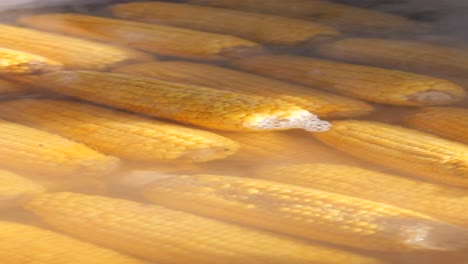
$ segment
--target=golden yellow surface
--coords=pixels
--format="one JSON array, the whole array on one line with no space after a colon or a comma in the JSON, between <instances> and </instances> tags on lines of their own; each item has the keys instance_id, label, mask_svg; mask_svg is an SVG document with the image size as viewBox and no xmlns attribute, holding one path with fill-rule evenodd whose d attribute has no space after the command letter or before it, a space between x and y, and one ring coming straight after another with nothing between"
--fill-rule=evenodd
<instances>
[{"instance_id":1,"label":"golden yellow surface","mask_svg":"<svg viewBox=\"0 0 468 264\"><path fill-rule=\"evenodd\" d=\"M303 57L287 55L267 55L241 59L231 62L234 66L243 70L291 82L313 87L372 102L391 105L410 106L440 105L451 104L460 100L465 96L464 90L456 84L443 79L406 72L373 67L350 64L310 57Z\"/></svg>"},{"instance_id":2,"label":"golden yellow surface","mask_svg":"<svg viewBox=\"0 0 468 264\"><path fill-rule=\"evenodd\" d=\"M468 171L468 142L464 141L465 111L468 103L466 93L466 43L452 33L463 28L458 21L461 9L449 13L450 3L438 3L444 10L431 8L436 1L412 10L413 1L273 0L105 1L67 1L70 5L39 8L62 0L36 1L27 8L6 9L0 1L0 69L0 119L0 150L0 264L173 263L224 263L411 264L467 264L468 248ZM59 67L43 67L36 59L63 65L65 72L58 72ZM392 9L405 4L400 16L376 11ZM350 5L374 5L370 8L357 8ZM34 0L8 1L17 3Z\"/></svg>"},{"instance_id":3,"label":"golden yellow surface","mask_svg":"<svg viewBox=\"0 0 468 264\"><path fill-rule=\"evenodd\" d=\"M143 76L164 80L204 86L229 91L252 94L280 99L294 104L317 115L321 118L355 117L367 114L373 110L372 106L364 102L358 100L321 91L310 88L279 81L222 67L211 65L198 63L178 61L157 61L145 63L126 65L113 69L114 72Z\"/></svg>"},{"instance_id":4,"label":"golden yellow surface","mask_svg":"<svg viewBox=\"0 0 468 264\"><path fill-rule=\"evenodd\" d=\"M464 108L448 107L427 107L421 109L417 112L404 117L405 124L416 129L432 134L434 134L446 138L468 144L468 109Z\"/></svg>"},{"instance_id":5,"label":"golden yellow surface","mask_svg":"<svg viewBox=\"0 0 468 264\"><path fill-rule=\"evenodd\" d=\"M282 0L238 0L234 1L230 0L190 0L189 3L218 7L230 8L252 12L258 12L311 20L335 27L345 32L362 33L384 34L399 32L414 32L427 30L427 25L410 20L405 17L369 9L360 8L349 5L334 3L328 1L294 0L290 0L286 1Z\"/></svg>"},{"instance_id":6,"label":"golden yellow surface","mask_svg":"<svg viewBox=\"0 0 468 264\"><path fill-rule=\"evenodd\" d=\"M435 182L463 187L468 187L468 145L448 140L415 130L378 122L350 120L348 121L334 121L330 130L325 132L311 134L317 139L339 150L359 158L373 163Z\"/></svg>"},{"instance_id":7,"label":"golden yellow surface","mask_svg":"<svg viewBox=\"0 0 468 264\"><path fill-rule=\"evenodd\" d=\"M40 193L45 191L45 188L40 184L22 176L18 174L8 171L0 169L0 207L7 206L16 203L19 199L35 194Z\"/></svg>"},{"instance_id":8,"label":"golden yellow surface","mask_svg":"<svg viewBox=\"0 0 468 264\"><path fill-rule=\"evenodd\" d=\"M13 74L28 74L41 73L55 70L59 70L63 66L61 63L48 59L44 57L29 53L21 51L10 49L0 48L0 74L4 75Z\"/></svg>"},{"instance_id":9,"label":"golden yellow surface","mask_svg":"<svg viewBox=\"0 0 468 264\"><path fill-rule=\"evenodd\" d=\"M82 103L61 100L33 99L24 99L0 102L0 116L6 119L13 119L17 122L43 129L83 143L104 153L130 160L148 161L169 160L200 162L224 158L235 153L239 147L237 143L214 133L185 127L106 108Z\"/></svg>"},{"instance_id":10,"label":"golden yellow surface","mask_svg":"<svg viewBox=\"0 0 468 264\"><path fill-rule=\"evenodd\" d=\"M80 176L99 176L110 171L115 168L119 161L118 159L110 156L106 156L82 144L57 135L18 124L2 120L0 122L0 163L2 167L18 170L22 170L46 174L57 175Z\"/></svg>"},{"instance_id":11,"label":"golden yellow surface","mask_svg":"<svg viewBox=\"0 0 468 264\"><path fill-rule=\"evenodd\" d=\"M19 21L21 24L36 28L58 32L79 37L83 37L111 43L115 43L152 52L163 55L167 55L179 57L205 59L219 59L231 56L236 56L236 52L242 54L243 50L253 49L259 51L260 47L257 43L239 38L229 35L216 34L174 27L135 22L124 20L76 14L47 14L45 15L34 15L21 17Z\"/></svg>"},{"instance_id":12,"label":"golden yellow surface","mask_svg":"<svg viewBox=\"0 0 468 264\"><path fill-rule=\"evenodd\" d=\"M296 263L318 263L323 264L334 263L338 264L345 263L365 264L370 263L381 263L376 260L343 251L310 244L282 236L255 230L157 206L138 203L126 200L97 196L93 196L74 193L51 193L38 196L27 203L24 207L39 216L47 223L59 230L88 241L150 260L156 263Z\"/></svg>"},{"instance_id":13,"label":"golden yellow surface","mask_svg":"<svg viewBox=\"0 0 468 264\"><path fill-rule=\"evenodd\" d=\"M369 38L347 38L323 44L317 49L320 54L334 59L348 61L357 63L382 66L384 67L436 75L437 76L444 75L465 76L468 72L468 49L453 48L446 46L416 41Z\"/></svg>"},{"instance_id":14,"label":"golden yellow surface","mask_svg":"<svg viewBox=\"0 0 468 264\"><path fill-rule=\"evenodd\" d=\"M328 122L322 121L309 112L293 104L280 100L267 97L257 96L218 90L216 89L121 74L84 71L66 71L43 75L35 82L48 89L74 97L153 116L213 129L236 131L252 131L273 130L304 129L310 131L319 131L328 129Z\"/></svg>"},{"instance_id":15,"label":"golden yellow surface","mask_svg":"<svg viewBox=\"0 0 468 264\"><path fill-rule=\"evenodd\" d=\"M141 61L152 59L149 55L126 48L109 45L77 38L69 37L36 30L13 26L5 24L0 24L0 31L3 35L0 39L0 47L18 50L38 55L61 63L67 68L97 70L101 70L118 63L133 61Z\"/></svg>"},{"instance_id":16,"label":"golden yellow surface","mask_svg":"<svg viewBox=\"0 0 468 264\"><path fill-rule=\"evenodd\" d=\"M286 45L292 45L307 41L321 35L338 35L337 31L331 27L308 21L284 17L225 9L206 7L188 4L160 2L137 2L114 5L110 7L112 14L120 18L183 27L203 31L232 35L264 43Z\"/></svg>"},{"instance_id":17,"label":"golden yellow surface","mask_svg":"<svg viewBox=\"0 0 468 264\"><path fill-rule=\"evenodd\" d=\"M5 80L0 79L0 96L5 97L3 96L7 96L21 94L27 93L27 90L23 87L11 81Z\"/></svg>"},{"instance_id":18,"label":"golden yellow surface","mask_svg":"<svg viewBox=\"0 0 468 264\"><path fill-rule=\"evenodd\" d=\"M458 225L468 226L468 217L465 212L468 207L468 189L458 188L436 184L400 176L388 174L363 168L338 164L324 163L310 163L281 166L273 166L257 170L254 177L274 181L307 187L389 204L424 213L430 216Z\"/></svg>"},{"instance_id":19,"label":"golden yellow surface","mask_svg":"<svg viewBox=\"0 0 468 264\"><path fill-rule=\"evenodd\" d=\"M101 264L149 264L149 263L114 251L72 238L65 235L34 226L6 221L0 221L0 259L1 263L16 264L34 263L41 264L62 264L66 263Z\"/></svg>"},{"instance_id":20,"label":"golden yellow surface","mask_svg":"<svg viewBox=\"0 0 468 264\"><path fill-rule=\"evenodd\" d=\"M162 177L152 182L150 186L144 189L143 193L146 198L160 205L177 210L182 210L206 216L234 222L258 228L292 235L314 240L319 240L359 248L387 251L397 251L433 249L437 247L441 250L451 250L458 245L450 243L443 244L446 238L437 237L436 233L440 232L447 236L457 237L459 232L463 233L463 229L434 221L422 214L388 205L328 192L265 180L215 175L197 175L193 176L182 176Z\"/></svg>"}]
</instances>

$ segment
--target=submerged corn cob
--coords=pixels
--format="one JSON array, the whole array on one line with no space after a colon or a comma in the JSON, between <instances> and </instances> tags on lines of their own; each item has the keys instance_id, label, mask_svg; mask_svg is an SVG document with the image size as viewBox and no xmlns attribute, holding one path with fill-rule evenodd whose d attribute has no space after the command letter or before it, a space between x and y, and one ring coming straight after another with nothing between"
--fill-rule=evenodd
<instances>
[{"instance_id":1,"label":"submerged corn cob","mask_svg":"<svg viewBox=\"0 0 468 264\"><path fill-rule=\"evenodd\" d=\"M111 12L117 17L153 23L158 23L189 28L204 31L233 35L263 43L287 45L291 45L304 42L320 35L337 35L338 33L335 29L317 23L285 17L246 12L186 4L161 2L139 2L135 3L128 3L116 5L111 7Z\"/></svg>"},{"instance_id":2,"label":"submerged corn cob","mask_svg":"<svg viewBox=\"0 0 468 264\"><path fill-rule=\"evenodd\" d=\"M455 141L459 141L468 144L468 109L463 108L445 107L429 107L420 109L417 113L408 115L404 119L406 124L412 127L428 133L435 134Z\"/></svg>"},{"instance_id":3,"label":"submerged corn cob","mask_svg":"<svg viewBox=\"0 0 468 264\"><path fill-rule=\"evenodd\" d=\"M0 24L0 31L3 35L0 39L0 47L15 49L36 54L61 63L67 68L74 69L101 70L115 64L132 61L139 61L150 60L151 56L134 50L76 38L59 35L36 30Z\"/></svg>"},{"instance_id":4,"label":"submerged corn cob","mask_svg":"<svg viewBox=\"0 0 468 264\"><path fill-rule=\"evenodd\" d=\"M98 176L113 169L118 164L118 159L104 155L93 150L80 143L69 140L60 136L14 123L0 120L0 160L0 165L11 169L29 171L45 174L58 175L73 175L81 177L86 176Z\"/></svg>"},{"instance_id":5,"label":"submerged corn cob","mask_svg":"<svg viewBox=\"0 0 468 264\"><path fill-rule=\"evenodd\" d=\"M0 79L0 96L8 96L12 95L23 94L27 92L27 89L13 82L5 80Z\"/></svg>"},{"instance_id":6,"label":"submerged corn cob","mask_svg":"<svg viewBox=\"0 0 468 264\"><path fill-rule=\"evenodd\" d=\"M275 132L255 133L233 132L221 132L222 135L235 141L240 143L241 149L239 154L231 158L235 158L240 156L249 159L258 158L254 161L257 162L259 158L273 158L284 159L290 156L296 156L298 150L297 146L299 145L293 136L277 131Z\"/></svg>"},{"instance_id":7,"label":"submerged corn cob","mask_svg":"<svg viewBox=\"0 0 468 264\"><path fill-rule=\"evenodd\" d=\"M20 18L19 22L26 25L37 28L54 31L77 36L126 45L147 51L154 52L158 54L182 57L205 59L220 59L224 57L244 55L242 53L259 52L260 46L256 43L229 35L216 34L174 27L134 22L130 21L91 16L76 14L47 14L45 15L33 15Z\"/></svg>"},{"instance_id":8,"label":"submerged corn cob","mask_svg":"<svg viewBox=\"0 0 468 264\"><path fill-rule=\"evenodd\" d=\"M450 104L460 100L465 94L463 89L457 85L448 81L432 77L405 72L365 66L356 65L314 58L283 55L270 56L260 56L236 60L232 64L244 70L250 71L280 79L314 87L365 100L385 104L411 106Z\"/></svg>"},{"instance_id":9,"label":"submerged corn cob","mask_svg":"<svg viewBox=\"0 0 468 264\"><path fill-rule=\"evenodd\" d=\"M329 123L318 119L315 115L293 104L272 98L236 93L209 88L121 74L84 71L64 71L41 76L38 80L39 84L51 90L75 97L121 108L132 111L214 129L240 131L282 130L299 128L311 131L320 131L327 130Z\"/></svg>"},{"instance_id":10,"label":"submerged corn cob","mask_svg":"<svg viewBox=\"0 0 468 264\"><path fill-rule=\"evenodd\" d=\"M91 196L74 193L54 193L41 195L28 202L25 207L41 217L44 221L58 229L91 242L160 263L294 263L378 263L378 261L342 251L311 245L284 237L258 231L157 206L147 205L125 200L96 196Z\"/></svg>"},{"instance_id":11,"label":"submerged corn cob","mask_svg":"<svg viewBox=\"0 0 468 264\"><path fill-rule=\"evenodd\" d=\"M379 172L351 166L321 163L313 164L301 164L271 167L262 169L255 172L255 177L263 179L297 185L316 189L360 198L393 205L411 210L418 211L450 223L461 225L468 226L468 216L465 211L468 207L468 193L466 189L450 187L391 175Z\"/></svg>"},{"instance_id":12,"label":"submerged corn cob","mask_svg":"<svg viewBox=\"0 0 468 264\"><path fill-rule=\"evenodd\" d=\"M18 200L31 195L43 192L45 191L44 187L40 184L26 178L22 176L9 171L3 170L0 169L0 207L9 206L16 203Z\"/></svg>"},{"instance_id":13,"label":"submerged corn cob","mask_svg":"<svg viewBox=\"0 0 468 264\"><path fill-rule=\"evenodd\" d=\"M452 250L461 245L468 246L468 241L461 234L468 234L468 230L432 220L425 215L396 207L347 196L291 185L257 179L211 175L198 175L194 176L184 176L162 177L143 190L144 196L150 200L165 207L181 210L277 232L298 236L309 239L324 241L359 248L389 251L424 250ZM444 245L444 241L451 241Z\"/></svg>"},{"instance_id":14,"label":"submerged corn cob","mask_svg":"<svg viewBox=\"0 0 468 264\"><path fill-rule=\"evenodd\" d=\"M298 18L311 20L333 26L343 31L361 33L374 33L379 34L393 32L418 31L425 30L426 25L412 21L404 17L377 11L324 1L298 0L270 0L266 1L262 0L190 0L189 3L219 7L231 8L239 10L260 12Z\"/></svg>"},{"instance_id":15,"label":"submerged corn cob","mask_svg":"<svg viewBox=\"0 0 468 264\"><path fill-rule=\"evenodd\" d=\"M197 63L177 61L163 61L138 64L127 65L114 69L115 72L150 77L164 80L204 86L236 92L247 93L275 98L292 103L323 118L350 117L363 115L368 113L374 108L364 102L357 100L312 89L270 79L255 75L216 66Z\"/></svg>"},{"instance_id":16,"label":"submerged corn cob","mask_svg":"<svg viewBox=\"0 0 468 264\"><path fill-rule=\"evenodd\" d=\"M37 227L13 222L4 221L0 221L0 262L11 264L23 264L27 263L48 264L80 263L93 264L143 264L147 262L107 249L85 242L51 231Z\"/></svg>"},{"instance_id":17,"label":"submerged corn cob","mask_svg":"<svg viewBox=\"0 0 468 264\"><path fill-rule=\"evenodd\" d=\"M468 72L468 49L452 48L435 44L411 41L370 38L349 38L323 44L318 48L319 54L329 57L341 60L364 64L377 65L385 67L424 73L430 73L436 75L456 75L465 76Z\"/></svg>"},{"instance_id":18,"label":"submerged corn cob","mask_svg":"<svg viewBox=\"0 0 468 264\"><path fill-rule=\"evenodd\" d=\"M337 149L364 160L372 162L403 172L411 174L418 177L456 186L468 187L468 146L463 144L444 139L414 130L376 122L350 120L348 121L336 121L332 123L332 127L329 131L315 135L314 136L321 141Z\"/></svg>"},{"instance_id":19,"label":"submerged corn cob","mask_svg":"<svg viewBox=\"0 0 468 264\"><path fill-rule=\"evenodd\" d=\"M223 158L233 154L237 151L238 145L233 141L213 133L189 128L104 108L81 103L59 100L28 99L0 102L0 117L36 127L50 132L59 134L65 137L82 142L104 153L132 160L149 161L168 160L191 161L206 161Z\"/></svg>"},{"instance_id":20,"label":"submerged corn cob","mask_svg":"<svg viewBox=\"0 0 468 264\"><path fill-rule=\"evenodd\" d=\"M309 162L319 162L334 161L344 163L352 163L353 159L332 148L324 145L320 142L306 137L302 134L279 131L274 132L256 133L234 132L220 132L221 135L240 143L240 151L231 157L227 161L237 160L246 161L258 167L261 162L270 162L272 161L284 163L296 163L300 161Z\"/></svg>"},{"instance_id":21,"label":"submerged corn cob","mask_svg":"<svg viewBox=\"0 0 468 264\"><path fill-rule=\"evenodd\" d=\"M48 59L44 57L29 53L21 51L15 50L10 49L0 48L0 74L4 75L13 74L29 74L42 73L50 71L59 70L63 65L59 62Z\"/></svg>"}]
</instances>

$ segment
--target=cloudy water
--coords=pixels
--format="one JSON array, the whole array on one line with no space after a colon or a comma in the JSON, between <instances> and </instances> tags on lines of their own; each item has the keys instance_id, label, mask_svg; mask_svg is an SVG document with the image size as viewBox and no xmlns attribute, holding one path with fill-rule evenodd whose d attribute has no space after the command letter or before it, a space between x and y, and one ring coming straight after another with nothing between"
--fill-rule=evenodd
<instances>
[{"instance_id":1,"label":"cloudy water","mask_svg":"<svg viewBox=\"0 0 468 264\"><path fill-rule=\"evenodd\" d=\"M349 1L281 0L100 1L1 1L0 5L0 197L0 263L385 263L468 264L468 99L468 53L466 29L468 6L463 1L375 0Z\"/></svg>"}]
</instances>

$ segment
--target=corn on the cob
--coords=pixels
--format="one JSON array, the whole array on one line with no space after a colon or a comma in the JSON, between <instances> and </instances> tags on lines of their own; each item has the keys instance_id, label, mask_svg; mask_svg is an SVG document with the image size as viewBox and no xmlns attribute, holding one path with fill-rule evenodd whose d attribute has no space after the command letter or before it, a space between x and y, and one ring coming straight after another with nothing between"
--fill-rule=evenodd
<instances>
[{"instance_id":1,"label":"corn on the cob","mask_svg":"<svg viewBox=\"0 0 468 264\"><path fill-rule=\"evenodd\" d=\"M194 176L182 176L162 177L144 189L143 193L145 197L154 202L169 208L186 211L277 232L298 236L309 239L324 241L359 248L388 251L425 250L436 249L449 250L458 244L456 231L468 232L468 230L436 221L422 214L392 206L352 197L291 185L257 179L212 175L196 175ZM468 245L466 238L461 238L459 243ZM450 242L446 245L439 244L446 239ZM455 237L443 238L444 230L446 235Z\"/></svg>"},{"instance_id":2,"label":"corn on the cob","mask_svg":"<svg viewBox=\"0 0 468 264\"><path fill-rule=\"evenodd\" d=\"M29 74L42 73L55 70L59 70L63 65L59 62L48 59L44 57L33 54L26 52L4 48L0 48L0 74L4 75L13 74Z\"/></svg>"},{"instance_id":3,"label":"corn on the cob","mask_svg":"<svg viewBox=\"0 0 468 264\"><path fill-rule=\"evenodd\" d=\"M221 59L225 57L235 56L240 56L251 53L260 52L261 48L257 43L228 35L216 34L168 26L135 22L124 20L99 17L76 14L48 14L44 15L35 15L25 16L19 19L20 23L33 27L108 42L117 43L163 55L192 58L205 59Z\"/></svg>"},{"instance_id":4,"label":"corn on the cob","mask_svg":"<svg viewBox=\"0 0 468 264\"><path fill-rule=\"evenodd\" d=\"M61 100L33 99L17 100L0 102L0 117L36 127L86 144L106 154L132 160L147 161L170 160L190 161L199 162L220 159L233 154L237 151L238 147L237 143L216 134L159 121L101 107L80 103Z\"/></svg>"},{"instance_id":5,"label":"corn on the cob","mask_svg":"<svg viewBox=\"0 0 468 264\"><path fill-rule=\"evenodd\" d=\"M45 88L71 96L132 111L213 129L242 131L281 130L300 128L310 131L320 131L327 130L329 123L318 119L315 115L293 104L276 99L218 90L199 86L195 86L122 74L85 71L65 71L42 75L38 80Z\"/></svg>"},{"instance_id":6,"label":"corn on the cob","mask_svg":"<svg viewBox=\"0 0 468 264\"><path fill-rule=\"evenodd\" d=\"M261 167L268 167L274 165L280 165L316 162L338 162L342 164L354 165L360 163L361 161L323 144L317 140L309 137L302 131L278 131L258 133L232 132L218 131L218 133L223 136L239 143L240 147L239 151L235 154L225 159L207 163L198 163L196 168L188 168L183 171L175 171L173 170L169 173L175 175L188 174L217 174L239 176L244 176L246 171L255 170ZM156 167L157 172L162 171Z\"/></svg>"},{"instance_id":7,"label":"corn on the cob","mask_svg":"<svg viewBox=\"0 0 468 264\"><path fill-rule=\"evenodd\" d=\"M360 198L393 205L415 211L421 212L447 222L460 225L468 226L468 217L465 212L468 207L468 193L466 189L439 185L383 173L352 166L322 163L301 164L264 168L256 171L254 177L274 181L297 185Z\"/></svg>"},{"instance_id":8,"label":"corn on the cob","mask_svg":"<svg viewBox=\"0 0 468 264\"><path fill-rule=\"evenodd\" d=\"M15 204L18 200L28 196L34 194L40 193L45 191L44 187L40 184L15 173L8 171L0 169L0 207L9 206Z\"/></svg>"},{"instance_id":9,"label":"corn on the cob","mask_svg":"<svg viewBox=\"0 0 468 264\"><path fill-rule=\"evenodd\" d=\"M404 17L368 9L360 8L342 4L332 3L327 1L293 0L283 1L285 0L238 0L234 1L228 0L192 0L188 3L219 7L229 8L246 11L252 11L311 20L336 27L341 30L348 32L386 34L390 32L415 32L427 29L427 25L412 21Z\"/></svg>"},{"instance_id":10,"label":"corn on the cob","mask_svg":"<svg viewBox=\"0 0 468 264\"><path fill-rule=\"evenodd\" d=\"M107 249L85 242L51 231L30 225L5 221L0 221L0 262L11 264L23 264L27 263L48 264L80 263L87 264L143 264L147 262Z\"/></svg>"},{"instance_id":11,"label":"corn on the cob","mask_svg":"<svg viewBox=\"0 0 468 264\"><path fill-rule=\"evenodd\" d=\"M236 92L247 93L280 99L294 104L317 115L322 118L349 117L363 115L369 113L373 108L369 105L361 101L308 88L266 78L259 76L212 65L188 62L176 61L163 61L138 64L127 65L113 69L113 72L150 77L164 80L204 86Z\"/></svg>"},{"instance_id":12,"label":"corn on the cob","mask_svg":"<svg viewBox=\"0 0 468 264\"><path fill-rule=\"evenodd\" d=\"M28 90L23 87L13 82L5 80L0 79L0 96L5 96L21 94L25 93Z\"/></svg>"},{"instance_id":13,"label":"corn on the cob","mask_svg":"<svg viewBox=\"0 0 468 264\"><path fill-rule=\"evenodd\" d=\"M417 113L408 115L404 119L406 124L414 128L433 134L456 141L459 141L468 144L468 109L464 108L446 107L428 107L420 109Z\"/></svg>"},{"instance_id":14,"label":"corn on the cob","mask_svg":"<svg viewBox=\"0 0 468 264\"><path fill-rule=\"evenodd\" d=\"M359 158L365 160L422 178L457 186L468 187L468 146L463 144L444 139L414 130L376 122L364 121L350 120L348 121L336 121L332 123L332 128L328 131L314 135L319 140L337 149Z\"/></svg>"},{"instance_id":15,"label":"corn on the cob","mask_svg":"<svg viewBox=\"0 0 468 264\"><path fill-rule=\"evenodd\" d=\"M74 193L54 193L37 196L24 206L41 217L44 221L58 229L86 240L111 248L160 263L312 263L373 263L377 261L345 252L312 245L281 236L254 230L153 205L147 205L125 200L96 196L91 196Z\"/></svg>"},{"instance_id":16,"label":"corn on the cob","mask_svg":"<svg viewBox=\"0 0 468 264\"><path fill-rule=\"evenodd\" d=\"M457 85L448 81L428 76L399 71L366 66L362 66L308 57L303 57L283 55L269 55L240 59L233 62L236 67L246 70L288 81L310 86L377 103L408 106L437 105L449 104L462 99L465 93L463 89Z\"/></svg>"},{"instance_id":17,"label":"corn on the cob","mask_svg":"<svg viewBox=\"0 0 468 264\"><path fill-rule=\"evenodd\" d=\"M109 176L106 175L105 179L88 177L75 177L72 179L69 177L57 177L54 175L46 175L31 173L24 173L28 178L41 185L46 190L49 192L54 191L73 191L92 194L104 194L109 190L109 186L107 181Z\"/></svg>"},{"instance_id":18,"label":"corn on the cob","mask_svg":"<svg viewBox=\"0 0 468 264\"><path fill-rule=\"evenodd\" d=\"M334 149L324 145L320 142L306 137L302 134L279 131L261 133L227 132L224 131L219 134L240 143L240 151L225 161L238 159L244 161L249 161L256 166L262 161L268 162L275 161L285 163L297 163L298 161L311 162L315 162L338 161L342 163L352 162L353 159Z\"/></svg>"},{"instance_id":19,"label":"corn on the cob","mask_svg":"<svg viewBox=\"0 0 468 264\"><path fill-rule=\"evenodd\" d=\"M77 38L70 37L19 27L12 26L4 24L0 24L0 31L3 35L0 39L0 46L6 48L15 49L36 54L61 63L67 68L76 69L101 70L116 64L132 61L141 61L150 60L152 56L134 50L100 43Z\"/></svg>"},{"instance_id":20,"label":"corn on the cob","mask_svg":"<svg viewBox=\"0 0 468 264\"><path fill-rule=\"evenodd\" d=\"M199 6L195 5L175 3L155 2L138 2L136 3L128 3L116 5L111 7L111 12L116 16L120 18L129 19L153 23L158 23L217 33L233 35L248 39L262 43L285 45L292 45L304 42L320 35L336 35L339 33L333 28L309 21L270 15L238 11L234 10Z\"/></svg>"},{"instance_id":21,"label":"corn on the cob","mask_svg":"<svg viewBox=\"0 0 468 264\"><path fill-rule=\"evenodd\" d=\"M0 160L0 164L7 168L18 170L31 171L46 174L56 175L59 174L86 176L97 176L114 168L118 164L118 159L104 155L93 150L80 143L69 140L60 136L14 123L0 120Z\"/></svg>"},{"instance_id":22,"label":"corn on the cob","mask_svg":"<svg viewBox=\"0 0 468 264\"><path fill-rule=\"evenodd\" d=\"M370 38L349 38L323 44L319 46L318 52L322 55L336 59L348 61L362 64L377 65L385 67L437 75L456 75L465 76L468 72L468 50L464 49L446 47L441 45L412 41Z\"/></svg>"}]
</instances>

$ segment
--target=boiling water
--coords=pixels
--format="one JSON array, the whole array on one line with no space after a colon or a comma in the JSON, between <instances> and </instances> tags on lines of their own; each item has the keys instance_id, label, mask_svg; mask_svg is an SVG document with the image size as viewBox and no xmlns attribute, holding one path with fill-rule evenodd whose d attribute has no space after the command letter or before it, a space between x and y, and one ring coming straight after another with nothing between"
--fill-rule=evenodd
<instances>
[{"instance_id":1,"label":"boiling water","mask_svg":"<svg viewBox=\"0 0 468 264\"><path fill-rule=\"evenodd\" d=\"M249 177L256 169L280 165L289 165L303 163L330 163L351 165L399 175L406 178L410 176L354 158L322 144L311 137L308 133L300 131L276 132L282 135L283 139L288 141L283 143L275 141L256 156L243 157L237 154L226 159L201 163L181 163L177 162L143 163L123 160L123 165L111 174L106 176L106 191L94 189L88 185L82 186L82 182L73 177L67 178L64 189L79 192L92 193L135 200L144 203L149 203L138 195L138 188L153 177L160 175L193 174L216 174ZM460 1L444 2L444 6L438 0L431 3L425 1L339 1L375 9L398 13L432 24L433 30L428 32L416 32L402 34L396 33L388 34L384 33L383 37L415 40L436 43L459 48L467 48L465 27L459 25L466 25L467 6ZM425 252L385 253L367 250L359 250L328 244L327 246L341 248L381 259L389 263L426 263L430 264L445 263L468 263L468 251L446 252ZM101 1L96 5L86 5L60 6L63 2L49 7L37 6L25 3L28 9L16 8L5 10L0 18L4 23L13 23L18 16L25 13L48 12L75 12L102 15L107 15L104 9L112 1ZM390 124L403 125L402 119L407 115L416 111L414 107L389 106L373 104L376 109L372 114L358 119L377 121ZM1 220L10 220L44 226L40 219L16 206L3 210ZM317 56L304 46L296 47L276 47L269 47L271 51L287 54L292 54L304 56ZM468 88L468 79L465 75L453 76L442 76L441 77L457 83L466 89ZM452 105L468 109L468 98ZM4 1L0 8L11 8L19 2ZM157 56L165 60L183 60L183 58ZM35 93L24 96L46 96ZM226 65L221 62L215 64ZM467 239L460 236L460 240ZM381 31L377 35L382 36Z\"/></svg>"}]
</instances>

